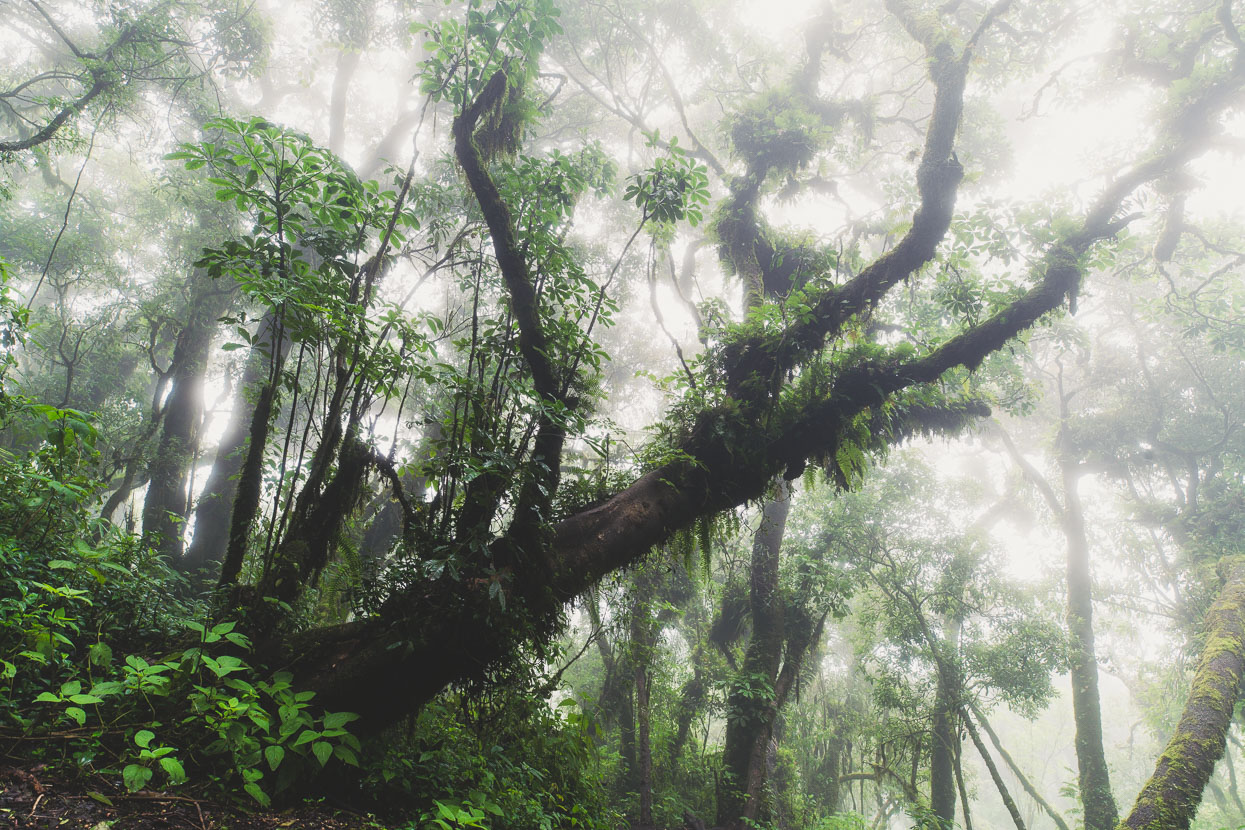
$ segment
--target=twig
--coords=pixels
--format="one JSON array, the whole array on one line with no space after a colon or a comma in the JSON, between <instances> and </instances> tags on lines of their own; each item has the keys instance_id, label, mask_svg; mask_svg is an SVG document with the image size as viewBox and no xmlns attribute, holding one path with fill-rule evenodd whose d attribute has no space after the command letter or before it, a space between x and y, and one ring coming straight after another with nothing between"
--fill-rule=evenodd
<instances>
[{"instance_id":1,"label":"twig","mask_svg":"<svg viewBox=\"0 0 1245 830\"><path fill-rule=\"evenodd\" d=\"M79 170L72 190L68 198L62 225L57 234L52 245L38 282L33 290L30 298L26 305L32 306L39 291L46 278L59 243L68 226L71 211L83 174L92 154L96 136L100 122L97 121L93 130L86 155Z\"/></svg>"}]
</instances>

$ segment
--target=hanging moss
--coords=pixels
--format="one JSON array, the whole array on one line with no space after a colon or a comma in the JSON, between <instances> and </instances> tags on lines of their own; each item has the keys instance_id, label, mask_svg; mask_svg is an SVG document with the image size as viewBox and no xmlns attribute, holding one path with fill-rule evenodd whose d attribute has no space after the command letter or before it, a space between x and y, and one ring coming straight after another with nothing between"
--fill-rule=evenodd
<instances>
[{"instance_id":1,"label":"hanging moss","mask_svg":"<svg viewBox=\"0 0 1245 830\"><path fill-rule=\"evenodd\" d=\"M507 75L505 92L495 100L481 116L474 135L475 142L485 163L502 158L511 158L516 155L520 147L524 128L534 114L534 110L525 97L525 78L522 72L514 72Z\"/></svg>"}]
</instances>

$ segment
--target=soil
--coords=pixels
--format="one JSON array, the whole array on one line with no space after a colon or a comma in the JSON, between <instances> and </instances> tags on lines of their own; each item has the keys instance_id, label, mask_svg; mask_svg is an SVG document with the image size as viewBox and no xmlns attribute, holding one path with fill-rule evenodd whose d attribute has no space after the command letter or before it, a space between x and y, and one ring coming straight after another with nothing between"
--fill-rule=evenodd
<instances>
[{"instance_id":1,"label":"soil","mask_svg":"<svg viewBox=\"0 0 1245 830\"><path fill-rule=\"evenodd\" d=\"M370 817L320 804L303 806L284 811L248 811L239 806L202 799L183 793L148 792L128 793L101 776L86 780L69 780L40 765L28 768L0 767L0 830L15 828L45 830L233 830L384 830Z\"/></svg>"}]
</instances>

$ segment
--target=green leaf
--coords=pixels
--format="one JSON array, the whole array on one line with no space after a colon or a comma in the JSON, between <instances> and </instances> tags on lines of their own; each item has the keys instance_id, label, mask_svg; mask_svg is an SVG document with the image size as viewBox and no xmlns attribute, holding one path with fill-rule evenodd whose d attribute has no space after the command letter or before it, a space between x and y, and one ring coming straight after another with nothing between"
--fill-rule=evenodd
<instances>
[{"instance_id":1,"label":"green leaf","mask_svg":"<svg viewBox=\"0 0 1245 830\"><path fill-rule=\"evenodd\" d=\"M159 762L173 784L180 784L185 782L187 778L183 765L177 759L170 757L162 757Z\"/></svg>"},{"instance_id":2,"label":"green leaf","mask_svg":"<svg viewBox=\"0 0 1245 830\"><path fill-rule=\"evenodd\" d=\"M262 806L267 807L271 805L271 799L256 783L252 782L244 785L244 791L247 793Z\"/></svg>"},{"instance_id":3,"label":"green leaf","mask_svg":"<svg viewBox=\"0 0 1245 830\"><path fill-rule=\"evenodd\" d=\"M130 764L125 767L123 771L123 780L126 787L130 792L135 792L143 788L150 780L153 774L152 770L140 765L134 764Z\"/></svg>"},{"instance_id":4,"label":"green leaf","mask_svg":"<svg viewBox=\"0 0 1245 830\"><path fill-rule=\"evenodd\" d=\"M324 715L323 723L324 729L334 729L342 727L346 724L359 719L359 715L351 712L335 712Z\"/></svg>"},{"instance_id":5,"label":"green leaf","mask_svg":"<svg viewBox=\"0 0 1245 830\"><path fill-rule=\"evenodd\" d=\"M304 730L299 736L293 745L293 747L297 747L312 741L316 740L321 737L319 732L312 730Z\"/></svg>"},{"instance_id":6,"label":"green leaf","mask_svg":"<svg viewBox=\"0 0 1245 830\"><path fill-rule=\"evenodd\" d=\"M89 660L92 665L108 667L111 663L113 654L110 646L102 642L97 642L88 649ZM96 684L97 688L103 684Z\"/></svg>"},{"instance_id":7,"label":"green leaf","mask_svg":"<svg viewBox=\"0 0 1245 830\"><path fill-rule=\"evenodd\" d=\"M276 745L271 745L265 748L264 753L265 758L270 768L275 771L285 757L285 751L283 747Z\"/></svg>"},{"instance_id":8,"label":"green leaf","mask_svg":"<svg viewBox=\"0 0 1245 830\"><path fill-rule=\"evenodd\" d=\"M96 791L87 791L87 796L98 802L110 807L115 806L112 800L103 794Z\"/></svg>"},{"instance_id":9,"label":"green leaf","mask_svg":"<svg viewBox=\"0 0 1245 830\"><path fill-rule=\"evenodd\" d=\"M80 705L88 705L102 703L102 699L90 694L76 694L68 697L69 700Z\"/></svg>"},{"instance_id":10,"label":"green leaf","mask_svg":"<svg viewBox=\"0 0 1245 830\"><path fill-rule=\"evenodd\" d=\"M122 683L115 681L107 681L95 684L90 690L90 694L101 698L118 694L122 691L124 687Z\"/></svg>"},{"instance_id":11,"label":"green leaf","mask_svg":"<svg viewBox=\"0 0 1245 830\"><path fill-rule=\"evenodd\" d=\"M71 707L67 707L64 713L75 721L81 726L85 724L86 716L85 710L75 706Z\"/></svg>"},{"instance_id":12,"label":"green leaf","mask_svg":"<svg viewBox=\"0 0 1245 830\"><path fill-rule=\"evenodd\" d=\"M333 754L333 745L326 741L318 741L312 745L312 751L315 756L321 765L324 766Z\"/></svg>"},{"instance_id":13,"label":"green leaf","mask_svg":"<svg viewBox=\"0 0 1245 830\"><path fill-rule=\"evenodd\" d=\"M61 701L61 697L53 693L47 692L42 692L35 698L35 702L45 702L58 703Z\"/></svg>"},{"instance_id":14,"label":"green leaf","mask_svg":"<svg viewBox=\"0 0 1245 830\"><path fill-rule=\"evenodd\" d=\"M333 752L335 756L345 763L355 767L359 766L358 758L354 751L348 747L341 745L335 746Z\"/></svg>"},{"instance_id":15,"label":"green leaf","mask_svg":"<svg viewBox=\"0 0 1245 830\"><path fill-rule=\"evenodd\" d=\"M155 737L154 733L152 731L143 729L137 732L133 739L135 744L141 748L148 748Z\"/></svg>"}]
</instances>

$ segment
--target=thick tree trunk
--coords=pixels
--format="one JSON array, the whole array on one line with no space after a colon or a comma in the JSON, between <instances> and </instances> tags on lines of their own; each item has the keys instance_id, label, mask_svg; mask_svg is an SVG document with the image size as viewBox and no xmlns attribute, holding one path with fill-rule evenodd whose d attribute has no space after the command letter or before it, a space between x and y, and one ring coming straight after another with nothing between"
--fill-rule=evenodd
<instances>
[{"instance_id":1,"label":"thick tree trunk","mask_svg":"<svg viewBox=\"0 0 1245 830\"><path fill-rule=\"evenodd\" d=\"M759 817L766 769L766 757L777 711L776 686L781 665L784 639L783 602L779 586L780 550L790 506L790 485L780 481L775 498L766 502L752 547L750 598L753 627L740 674L728 700L728 712L723 751L724 781L718 796L718 822L727 830L740 830Z\"/></svg>"},{"instance_id":2,"label":"thick tree trunk","mask_svg":"<svg viewBox=\"0 0 1245 830\"><path fill-rule=\"evenodd\" d=\"M957 718L960 689L954 673L948 664L944 664L943 669L937 672L937 684L931 731L930 774L930 809L933 826L941 830L953 827L955 816L956 790L954 772L955 760L959 752L959 728Z\"/></svg>"},{"instance_id":3,"label":"thick tree trunk","mask_svg":"<svg viewBox=\"0 0 1245 830\"><path fill-rule=\"evenodd\" d=\"M1068 600L1066 620L1071 642L1069 669L1076 734L1075 739L1081 798L1083 803L1086 830L1114 830L1118 820L1118 811L1112 794L1103 741L1097 662L1094 643L1092 586L1089 547L1083 511L1078 492L1079 466L1066 459L1061 461L1064 495L1062 522L1067 545L1067 580Z\"/></svg>"},{"instance_id":4,"label":"thick tree trunk","mask_svg":"<svg viewBox=\"0 0 1245 830\"><path fill-rule=\"evenodd\" d=\"M362 441L353 425L342 441L336 468L323 490L303 500L302 512L296 513L259 585L258 596L275 598L285 603L293 603L310 582L327 564L343 524L356 504L363 480L374 459L372 448ZM314 485L309 481L305 487L304 494Z\"/></svg>"},{"instance_id":5,"label":"thick tree trunk","mask_svg":"<svg viewBox=\"0 0 1245 830\"><path fill-rule=\"evenodd\" d=\"M211 345L218 325L217 318L226 310L231 292L216 285L204 274L196 273L194 278L201 286L192 292L188 320L178 336L171 365L171 387L163 406L162 428L156 451L149 468L149 484L143 508L143 535L146 542L175 564L181 557L184 539L184 524L188 510L188 476L197 452L200 428L203 420L203 382Z\"/></svg>"},{"instance_id":6,"label":"thick tree trunk","mask_svg":"<svg viewBox=\"0 0 1245 830\"><path fill-rule=\"evenodd\" d=\"M1120 826L1121 830L1187 830L1196 813L1204 790L1219 759L1223 756L1234 710L1242 691L1242 678L1245 673L1245 557L1233 557L1225 561L1226 583L1206 618L1207 638L1182 715L1151 777L1142 789L1130 813Z\"/></svg>"},{"instance_id":7,"label":"thick tree trunk","mask_svg":"<svg viewBox=\"0 0 1245 830\"><path fill-rule=\"evenodd\" d=\"M204 572L209 580L213 578L227 547L231 514L236 495L238 479L245 457L245 449L255 408L269 375L272 356L275 315L270 311L261 320L243 370L227 425L217 447L213 466L195 507L195 524L191 543L176 566L184 573ZM289 343L281 342L279 360Z\"/></svg>"}]
</instances>

